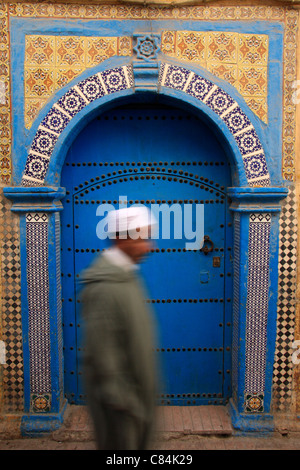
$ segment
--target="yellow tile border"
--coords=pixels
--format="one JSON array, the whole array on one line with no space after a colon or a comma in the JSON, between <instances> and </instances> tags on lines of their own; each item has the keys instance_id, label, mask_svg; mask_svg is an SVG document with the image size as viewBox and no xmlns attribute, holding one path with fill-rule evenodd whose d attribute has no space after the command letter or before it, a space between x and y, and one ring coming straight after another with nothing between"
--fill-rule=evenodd
<instances>
[{"instance_id":1,"label":"yellow tile border","mask_svg":"<svg viewBox=\"0 0 300 470\"><path fill-rule=\"evenodd\" d=\"M232 5L224 6L197 5L191 6L175 6L177 5L164 6L154 5L150 6L127 4L95 4L89 5L77 3L66 4L66 3L23 3L13 2L9 4L9 12L11 16L30 17L67 18L102 19L192 19L212 20L213 21L226 19L230 20L247 20L251 19L260 20L284 20L285 8L281 6L254 5L252 6L236 6Z\"/></svg>"},{"instance_id":2,"label":"yellow tile border","mask_svg":"<svg viewBox=\"0 0 300 470\"><path fill-rule=\"evenodd\" d=\"M25 43L24 80L24 117L25 127L29 129L41 108L56 91L65 85L88 68L92 67L115 55L132 55L132 37L75 36L61 35L26 35ZM32 105L34 99L39 101L39 106L34 109ZM39 78L44 71L44 80Z\"/></svg>"},{"instance_id":3,"label":"yellow tile border","mask_svg":"<svg viewBox=\"0 0 300 470\"><path fill-rule=\"evenodd\" d=\"M251 103L259 98L259 101L264 103L258 107L249 105L252 110L264 123L268 123L268 66L268 57L269 39L267 34L248 34L234 32L218 31L219 32L209 31L202 32L196 31L162 31L161 49L163 53L167 54L180 60L197 63L208 70L216 76L225 80L235 87L245 100ZM245 75L252 74L250 78Z\"/></svg>"},{"instance_id":4,"label":"yellow tile border","mask_svg":"<svg viewBox=\"0 0 300 470\"><path fill-rule=\"evenodd\" d=\"M194 61L200 64L219 77L229 81L241 93L244 98L253 98L254 93L266 101L258 108L259 112L252 106L253 112L267 124L267 73L268 51L268 35L254 35L232 32L162 31L162 51L181 60ZM120 50L117 37L33 35L26 35L24 87L25 109L25 127L29 129L41 106L36 107L36 115L34 109L29 107L29 100L38 99L45 104L47 100L52 94L86 69L95 65L110 57L124 53L128 55L132 53L131 37L122 38L127 44L127 49ZM240 74L241 69L251 71L260 70L266 77L266 87L262 90L259 86L253 93L248 89L244 89ZM174 41L172 52L169 52L169 39L171 35ZM258 47L264 47L263 54L257 54ZM251 86L258 85L253 77ZM242 54L240 48L244 48Z\"/></svg>"},{"instance_id":5,"label":"yellow tile border","mask_svg":"<svg viewBox=\"0 0 300 470\"><path fill-rule=\"evenodd\" d=\"M0 179L0 183L5 184L9 184L11 177L11 114L10 91L10 65L9 56L10 58L9 44L8 9L8 5L0 5L0 10L1 32L2 38L0 48L1 53L0 64L1 69L0 76L0 80L2 81L4 88L4 98L5 102L0 103Z\"/></svg>"}]
</instances>

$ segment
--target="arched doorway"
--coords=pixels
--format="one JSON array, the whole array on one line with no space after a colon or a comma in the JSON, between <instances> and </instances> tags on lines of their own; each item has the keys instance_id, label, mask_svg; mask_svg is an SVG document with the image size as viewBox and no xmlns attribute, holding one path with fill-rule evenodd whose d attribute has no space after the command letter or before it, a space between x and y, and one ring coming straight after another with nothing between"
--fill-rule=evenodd
<instances>
[{"instance_id":1,"label":"arched doorway","mask_svg":"<svg viewBox=\"0 0 300 470\"><path fill-rule=\"evenodd\" d=\"M72 255L72 245L61 252L60 222L61 202L65 190L61 186L61 171L70 146L86 125L113 105L141 97L144 92L151 97L173 100L203 116L206 123L212 122L222 141L223 152L228 152L232 166L232 187L226 192L231 198L230 211L233 215L234 245L224 245L224 260L231 260L228 253L233 247L234 257L233 282L233 329L232 352L228 338L232 322L224 315L224 357L229 365L232 355L232 398L229 404L234 427L245 430L263 426L266 431L273 428L271 409L272 391L272 370L274 358L278 277L278 235L280 203L288 191L282 185L276 186L269 171L266 155L271 150L262 130L238 95L224 83L221 87L194 66L192 71L179 64L161 63L160 69L151 66L145 75L148 62L139 68L118 58L100 65L91 77L87 71L80 81L61 90L42 112L28 139L28 155L22 153L19 165L15 169L15 186L4 189L4 194L14 202L12 210L20 213L20 237L21 245L23 342L24 354L28 359L24 376L24 398L26 415L22 425L25 433L42 429L52 429L61 422L66 403L64 396L63 365L68 367L68 359L63 361L61 318L61 282L60 271L61 253ZM187 159L170 160L182 167L181 184L177 173L160 172L157 176L170 187L191 187L204 190L213 191L215 179L202 175L202 185L185 170L189 161L198 162L188 154ZM218 391L211 392L217 396L205 397L197 392L174 391L166 388L161 398L169 403L171 399L187 400L218 399ZM200 305L200 299L214 302L214 297L182 297L165 297L167 306L184 305ZM160 346L161 353L173 353L202 352L202 347L187 347L181 343L178 347ZM230 312L231 292L227 288L230 277L229 262L223 274L225 311ZM76 354L70 357L70 374L76 377L78 370ZM73 285L71 295L75 292L72 277L77 275L73 268L63 276ZM119 183L111 171L110 181L102 181L106 189ZM126 159L133 172L139 167L138 160ZM202 269L200 279L210 279L210 269ZM206 159L207 165L202 165L202 170L218 166ZM93 185L92 176L79 184ZM230 367L219 374L230 378ZM77 300L74 295L63 299L71 303ZM186 198L201 200L198 192ZM165 201L179 200L179 194L173 195ZM194 255L175 251L168 255ZM163 168L176 168L167 166L164 152ZM192 378L199 378L192 367ZM95 153L89 163L94 167ZM143 163L157 163L157 159L147 161ZM151 300L164 300L155 295ZM138 181L133 176L132 187ZM148 165L151 177L153 166ZM70 348L80 347L74 342ZM202 142L207 140L209 129ZM161 251L152 255L167 254ZM76 400L80 398L77 387ZM72 170L77 166L73 161ZM71 235L66 242L73 240Z\"/></svg>"},{"instance_id":2,"label":"arched doorway","mask_svg":"<svg viewBox=\"0 0 300 470\"><path fill-rule=\"evenodd\" d=\"M71 403L85 403L82 375L82 357L84 345L81 338L82 324L78 280L81 272L101 251L109 246L109 240L99 240L96 233L97 225L101 219L96 211L101 204L109 204L116 208L135 204L158 205L167 218L160 218L159 233L149 257L140 267L150 296L144 301L152 304L157 322L159 334L156 350L162 370L162 380L158 403L163 405L216 404L227 403L231 395L232 231L232 214L229 210L226 191L231 184L231 169L222 144L207 123L191 112L155 101L155 103L133 103L124 105L102 113L85 127L73 142L69 150L63 167L61 184L68 191L63 201L64 210L61 215L62 239L62 269L65 395ZM198 236L201 220L196 221L196 214L200 217L200 207L204 208L204 234L207 238L202 251L197 246ZM182 239L174 232L173 217L181 217ZM193 215L193 226L187 226L187 212ZM170 233L164 232L166 221L170 222Z\"/></svg>"}]
</instances>

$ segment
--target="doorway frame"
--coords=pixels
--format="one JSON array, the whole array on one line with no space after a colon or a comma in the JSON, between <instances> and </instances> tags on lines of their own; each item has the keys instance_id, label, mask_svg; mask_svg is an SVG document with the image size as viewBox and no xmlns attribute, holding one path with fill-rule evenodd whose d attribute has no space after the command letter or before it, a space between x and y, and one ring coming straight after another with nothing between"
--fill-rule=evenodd
<instances>
[{"instance_id":1,"label":"doorway frame","mask_svg":"<svg viewBox=\"0 0 300 470\"><path fill-rule=\"evenodd\" d=\"M21 284L24 372L24 414L22 420L22 433L28 435L50 431L61 425L66 404L63 391L63 347L61 322L60 239L60 213L65 192L60 186L60 173L69 146L84 126L100 112L130 100L134 94L146 100L148 94L158 93L163 99L177 101L183 107L187 107L209 120L222 140L233 170L232 176L233 186L228 191L234 216L234 268L232 372L232 396L230 408L233 427L242 431L273 431L272 396L272 381L276 334L278 279L279 219L281 201L288 193L278 174L274 180L269 171L267 157L269 144L265 139L255 117L237 92L227 83L216 78L200 67L184 64L158 54L153 61L120 57L107 60L94 69L88 70L56 94L40 114L30 133L28 153L15 169L14 186L4 188L4 195L14 202L11 210L20 214ZM257 138L259 153L256 149L249 158L256 160L259 177L254 177L246 164L249 160L243 151L241 141L228 125L226 118L235 103L250 122L249 129ZM222 115L208 104L213 92L223 91L233 102ZM194 80L203 80L213 84L204 100L189 90ZM48 116L56 110L61 116L62 132L56 132L46 127ZM98 96L90 100L84 94L82 85L96 80L101 89ZM76 93L80 104L74 115L63 109L65 97ZM39 147L42 137L48 139L43 148ZM265 287L260 295L256 295L258 286ZM178 80L172 80L171 73L178 73ZM41 357L48 357L50 361L43 361Z\"/></svg>"}]
</instances>

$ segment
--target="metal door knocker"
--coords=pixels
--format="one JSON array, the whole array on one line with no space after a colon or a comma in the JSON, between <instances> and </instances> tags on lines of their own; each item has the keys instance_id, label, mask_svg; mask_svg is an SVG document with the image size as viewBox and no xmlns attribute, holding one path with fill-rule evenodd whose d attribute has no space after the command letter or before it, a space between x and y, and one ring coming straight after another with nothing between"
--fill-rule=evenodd
<instances>
[{"instance_id":1,"label":"metal door knocker","mask_svg":"<svg viewBox=\"0 0 300 470\"><path fill-rule=\"evenodd\" d=\"M214 247L214 245L212 241L208 235L205 235L204 238L204 242L202 248L199 250L201 251L206 255L210 252L212 252ZM210 244L210 246L207 245Z\"/></svg>"}]
</instances>

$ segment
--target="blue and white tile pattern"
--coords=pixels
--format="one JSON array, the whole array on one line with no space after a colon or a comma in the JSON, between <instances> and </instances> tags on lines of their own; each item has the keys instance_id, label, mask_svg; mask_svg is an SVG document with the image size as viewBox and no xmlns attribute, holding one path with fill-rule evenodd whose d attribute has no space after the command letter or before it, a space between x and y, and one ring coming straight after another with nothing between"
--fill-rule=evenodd
<instances>
[{"instance_id":1,"label":"blue and white tile pattern","mask_svg":"<svg viewBox=\"0 0 300 470\"><path fill-rule=\"evenodd\" d=\"M81 81L75 85L62 96L51 108L41 123L36 133L29 151L22 180L22 186L39 186L43 185L45 177L54 148L61 133L75 116L86 106L95 100L109 94L134 87L134 83L132 70L132 66L123 66L107 70L96 74Z\"/></svg>"},{"instance_id":2,"label":"blue and white tile pattern","mask_svg":"<svg viewBox=\"0 0 300 470\"><path fill-rule=\"evenodd\" d=\"M224 122L237 143L240 152L243 159L245 171L249 186L270 186L270 178L267 167L266 159L262 145L253 125L235 100L226 92L220 87L206 79L184 68L163 63L159 75L160 85L185 92L206 104L209 108L219 116Z\"/></svg>"},{"instance_id":3,"label":"blue and white tile pattern","mask_svg":"<svg viewBox=\"0 0 300 470\"><path fill-rule=\"evenodd\" d=\"M55 145L61 133L77 113L90 103L106 95L134 87L134 80L131 66L124 66L103 71L77 83L54 104L40 125L34 138L29 152L22 180L22 185L27 186L43 185L44 180ZM270 186L270 179L263 147L253 125L234 99L219 86L187 69L180 67L163 63L159 73L159 85L182 91L196 98L204 103L223 120L236 142L244 162L245 171L249 186Z\"/></svg>"},{"instance_id":4,"label":"blue and white tile pattern","mask_svg":"<svg viewBox=\"0 0 300 470\"><path fill-rule=\"evenodd\" d=\"M28 314L28 345L30 353L30 390L32 394L36 394L51 393L50 334L49 313L49 285L48 262L48 215L45 213L26 213L26 222L27 278Z\"/></svg>"},{"instance_id":5,"label":"blue and white tile pattern","mask_svg":"<svg viewBox=\"0 0 300 470\"><path fill-rule=\"evenodd\" d=\"M248 252L249 262L247 286L246 319L246 336L245 385L245 411L252 412L258 412L263 410L263 400L265 389L265 377L267 345L268 315L269 275L270 241L271 213L251 213L249 223L249 237ZM260 397L258 406L258 397Z\"/></svg>"}]
</instances>

